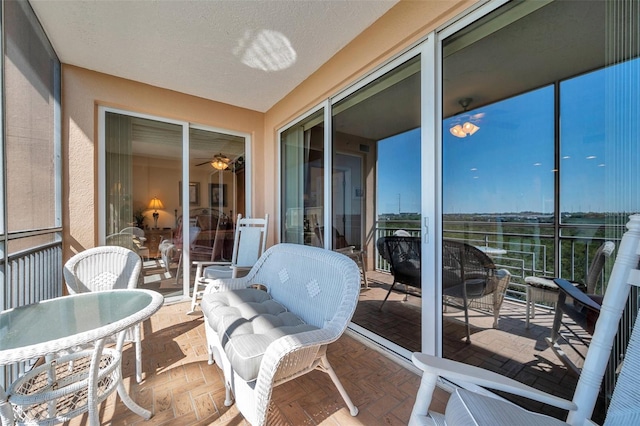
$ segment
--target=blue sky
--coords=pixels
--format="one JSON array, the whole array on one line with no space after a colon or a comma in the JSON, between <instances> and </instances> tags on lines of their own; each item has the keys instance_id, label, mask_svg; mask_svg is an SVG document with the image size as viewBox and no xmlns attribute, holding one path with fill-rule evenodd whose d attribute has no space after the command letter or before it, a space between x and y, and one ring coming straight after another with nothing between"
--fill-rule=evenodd
<instances>
[{"instance_id":1,"label":"blue sky","mask_svg":"<svg viewBox=\"0 0 640 426\"><path fill-rule=\"evenodd\" d=\"M379 142L378 149L378 206L377 210L379 213L420 212L421 201L420 196L420 129L418 128Z\"/></svg>"},{"instance_id":2,"label":"blue sky","mask_svg":"<svg viewBox=\"0 0 640 426\"><path fill-rule=\"evenodd\" d=\"M554 182L554 86L548 86L447 119L443 126L443 213L458 213L553 212ZM640 61L634 60L618 66L584 75L561 83L560 127L561 211L569 212L638 211L638 196L624 194L615 189L630 187L615 182L638 182L638 173L631 165L640 163L640 134L629 123L637 123L640 91ZM379 142L378 195L378 209L379 213L418 212L420 208L420 130L415 129ZM481 128L473 135L458 139L447 130L458 122L471 119Z\"/></svg>"}]
</instances>

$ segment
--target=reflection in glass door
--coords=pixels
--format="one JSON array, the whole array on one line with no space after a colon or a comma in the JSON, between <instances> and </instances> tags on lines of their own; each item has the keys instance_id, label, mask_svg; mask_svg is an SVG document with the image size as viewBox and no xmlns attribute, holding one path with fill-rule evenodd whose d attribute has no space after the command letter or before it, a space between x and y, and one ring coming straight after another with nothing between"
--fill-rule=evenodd
<instances>
[{"instance_id":1,"label":"reflection in glass door","mask_svg":"<svg viewBox=\"0 0 640 426\"><path fill-rule=\"evenodd\" d=\"M337 250L346 250L357 261L363 258L368 282L363 279L361 295L353 321L359 331L400 353L421 350L421 320L422 308L420 236L421 196L420 141L420 56L415 56L332 104L332 132L331 227L324 230L325 247ZM403 243L390 250L394 234L405 234ZM402 254L397 250L411 248Z\"/></svg>"},{"instance_id":2,"label":"reflection in glass door","mask_svg":"<svg viewBox=\"0 0 640 426\"><path fill-rule=\"evenodd\" d=\"M166 297L180 297L188 295L193 275L192 268L194 260L213 261L230 260L233 242L234 216L240 213L246 216L246 140L245 136L226 134L195 126L189 126L188 140L183 140L184 131L189 123L171 123L128 114L105 110L104 115L104 224L105 244L123 246L137 252L144 260L140 287L158 291ZM189 161L183 161L183 148L189 143ZM186 179L182 163L188 164Z\"/></svg>"},{"instance_id":3,"label":"reflection in glass door","mask_svg":"<svg viewBox=\"0 0 640 426\"><path fill-rule=\"evenodd\" d=\"M107 111L105 115L105 244L123 246L137 252L144 260L140 287L159 291L166 297L182 295L182 289L174 276L179 254L175 244L172 250L163 251L164 243L177 241L177 207L179 203L178 183L182 174L182 129L181 125Z\"/></svg>"},{"instance_id":4,"label":"reflection in glass door","mask_svg":"<svg viewBox=\"0 0 640 426\"><path fill-rule=\"evenodd\" d=\"M558 337L550 340L558 293L549 277L560 277L581 283L590 293L603 294L616 253L605 255L602 262L593 262L600 248L617 246L628 214L640 209L637 186L638 141L627 125L638 109L638 59L638 47L627 39L637 37L637 27L628 34L619 21L624 2L548 2L510 2L443 39L442 207L443 238L442 245L442 356L479 365L570 400L590 339L588 328L583 328L584 318L562 314ZM599 424L617 373L613 362L606 374L602 404L596 408L594 419ZM471 269L469 258L485 258L483 268ZM607 46L605 40L620 40L622 46ZM567 412L550 410L551 414L563 419ZM622 359L622 354L614 354L611 359Z\"/></svg>"},{"instance_id":5,"label":"reflection in glass door","mask_svg":"<svg viewBox=\"0 0 640 426\"><path fill-rule=\"evenodd\" d=\"M324 223L324 108L316 112L285 130L281 135L281 148L282 166L281 170L282 216L282 241L285 242L324 247L321 230Z\"/></svg>"},{"instance_id":6,"label":"reflection in glass door","mask_svg":"<svg viewBox=\"0 0 640 426\"><path fill-rule=\"evenodd\" d=\"M189 167L188 198L184 198L180 203L188 203L187 213L188 217L190 242L190 262L229 262L232 256L234 232L237 215L247 216L245 197L246 154L245 149L245 137L218 132L203 128L191 127L189 131ZM189 287L193 288L194 275L190 273ZM181 206L180 219L184 214L184 210ZM180 223L188 223L179 219Z\"/></svg>"}]
</instances>

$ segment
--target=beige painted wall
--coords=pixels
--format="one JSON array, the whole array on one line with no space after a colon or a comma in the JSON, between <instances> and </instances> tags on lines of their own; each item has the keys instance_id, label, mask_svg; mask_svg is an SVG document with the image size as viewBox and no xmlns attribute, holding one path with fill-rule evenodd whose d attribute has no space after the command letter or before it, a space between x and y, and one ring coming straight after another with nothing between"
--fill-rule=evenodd
<instances>
[{"instance_id":1,"label":"beige painted wall","mask_svg":"<svg viewBox=\"0 0 640 426\"><path fill-rule=\"evenodd\" d=\"M266 191L264 184L266 172L272 173L273 169L266 167L262 159L264 155L264 114L111 76L68 65L62 65L62 102L63 120L62 131L64 167L63 187L64 250L64 259L68 258L75 253L98 244L97 201L98 196L97 153L96 149L98 138L98 106L106 106L247 133L252 137L253 173L252 215L259 216L266 213L264 199ZM161 217L162 223L172 221L171 217ZM177 191L176 183L172 181L170 186ZM205 189L201 188L203 197Z\"/></svg>"}]
</instances>

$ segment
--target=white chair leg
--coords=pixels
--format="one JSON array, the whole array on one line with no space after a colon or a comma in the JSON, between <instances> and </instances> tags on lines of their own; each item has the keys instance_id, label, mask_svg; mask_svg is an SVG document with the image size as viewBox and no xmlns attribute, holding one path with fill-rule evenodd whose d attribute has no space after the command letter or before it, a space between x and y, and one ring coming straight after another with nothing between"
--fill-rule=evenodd
<instances>
[{"instance_id":1,"label":"white chair leg","mask_svg":"<svg viewBox=\"0 0 640 426\"><path fill-rule=\"evenodd\" d=\"M498 289L494 290L492 298L493 298L493 310L492 308L494 319L493 328L497 329L499 328L498 324L499 320L499 312L500 306L499 299L500 295L498 291Z\"/></svg>"},{"instance_id":2,"label":"white chair leg","mask_svg":"<svg viewBox=\"0 0 640 426\"><path fill-rule=\"evenodd\" d=\"M139 384L142 380L142 371L141 348L141 326L142 325L138 324L134 326L134 336L136 368L136 380Z\"/></svg>"},{"instance_id":3,"label":"white chair leg","mask_svg":"<svg viewBox=\"0 0 640 426\"><path fill-rule=\"evenodd\" d=\"M432 400L434 391L436 387L438 376L434 374L429 374L423 371L420 385L416 397L416 401L413 407L409 422L409 426L416 426L425 424L423 419L426 419L428 414L428 410Z\"/></svg>"},{"instance_id":4,"label":"white chair leg","mask_svg":"<svg viewBox=\"0 0 640 426\"><path fill-rule=\"evenodd\" d=\"M9 403L8 398L2 386L0 386L0 417L2 425L13 425L15 421L12 405Z\"/></svg>"},{"instance_id":5,"label":"white chair leg","mask_svg":"<svg viewBox=\"0 0 640 426\"><path fill-rule=\"evenodd\" d=\"M183 257L181 252L179 259L178 265L176 273L176 284L179 284L180 277L181 273Z\"/></svg>"},{"instance_id":6,"label":"white chair leg","mask_svg":"<svg viewBox=\"0 0 640 426\"><path fill-rule=\"evenodd\" d=\"M191 304L190 309L186 314L191 314L195 312L196 308L199 304L198 300L199 294L200 288L199 290L200 281L202 276L203 266L200 264L198 264L196 270Z\"/></svg>"},{"instance_id":7,"label":"white chair leg","mask_svg":"<svg viewBox=\"0 0 640 426\"><path fill-rule=\"evenodd\" d=\"M232 405L233 403L233 398L231 394L231 390L229 385L225 384L225 398L224 405L228 407Z\"/></svg>"},{"instance_id":8,"label":"white chair leg","mask_svg":"<svg viewBox=\"0 0 640 426\"><path fill-rule=\"evenodd\" d=\"M353 403L329 362L325 354L321 360L321 369L329 375L339 392L349 409L352 416L356 416L358 413L358 409Z\"/></svg>"}]
</instances>

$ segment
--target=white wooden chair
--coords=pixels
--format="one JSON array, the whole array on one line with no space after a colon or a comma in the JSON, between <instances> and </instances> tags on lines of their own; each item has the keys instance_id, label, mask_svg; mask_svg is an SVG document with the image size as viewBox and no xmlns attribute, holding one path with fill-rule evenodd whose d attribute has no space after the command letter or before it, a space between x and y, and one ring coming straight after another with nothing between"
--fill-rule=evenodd
<instances>
[{"instance_id":1,"label":"white wooden chair","mask_svg":"<svg viewBox=\"0 0 640 426\"><path fill-rule=\"evenodd\" d=\"M231 262L209 261L196 261L192 262L196 267L196 272L192 297L192 302L188 314L194 313L199 300L201 298L204 287L208 280L232 278L236 278L241 271L248 271L256 262L265 251L268 228L269 216L267 213L264 218L243 218L241 214L238 214L236 224L232 257Z\"/></svg>"},{"instance_id":2,"label":"white wooden chair","mask_svg":"<svg viewBox=\"0 0 640 426\"><path fill-rule=\"evenodd\" d=\"M75 255L66 262L63 269L63 273L67 289L70 294L119 289L132 289L137 287L142 265L141 257L132 250L118 246L99 246L101 247L90 248ZM142 377L141 352L140 323L127 333L125 340L135 344L136 371L136 381L141 383Z\"/></svg>"},{"instance_id":3,"label":"white wooden chair","mask_svg":"<svg viewBox=\"0 0 640 426\"><path fill-rule=\"evenodd\" d=\"M183 263L183 244L176 244L175 249L178 256L178 266L176 272L176 283L178 283L180 279L182 271ZM200 232L200 228L196 226L190 226L188 231L189 247L193 248L196 240Z\"/></svg>"},{"instance_id":4,"label":"white wooden chair","mask_svg":"<svg viewBox=\"0 0 640 426\"><path fill-rule=\"evenodd\" d=\"M424 371L409 424L418 425L447 424L537 425L568 424L575 425L594 424L590 421L621 317L629 297L631 285L640 286L640 271L637 266L640 259L640 215L632 215L627 225L628 231L623 236L602 304L602 308L572 401L564 400L498 374L465 364L420 353L413 353L413 363ZM640 365L640 327L634 327L606 416L605 425L640 425L640 388L637 384L637 377ZM566 423L540 414L530 412L487 391L483 388L493 389L521 396L570 411ZM444 415L428 411L435 386L440 379L445 379L465 388L455 390L450 397ZM556 280L556 284L572 290L573 285L563 280Z\"/></svg>"},{"instance_id":5,"label":"white wooden chair","mask_svg":"<svg viewBox=\"0 0 640 426\"><path fill-rule=\"evenodd\" d=\"M270 398L274 387L317 369L328 374L348 407L351 415L355 416L358 412L327 359L326 346L341 337L355 312L360 291L360 273L356 264L345 255L320 248L295 244L277 244L266 251L246 276L234 279L216 280L207 285L200 305L205 316L205 328L211 364L214 360L223 371L227 390L225 405L232 405L234 396L238 410L252 426L266 425ZM264 291L255 288L257 283Z\"/></svg>"}]
</instances>

